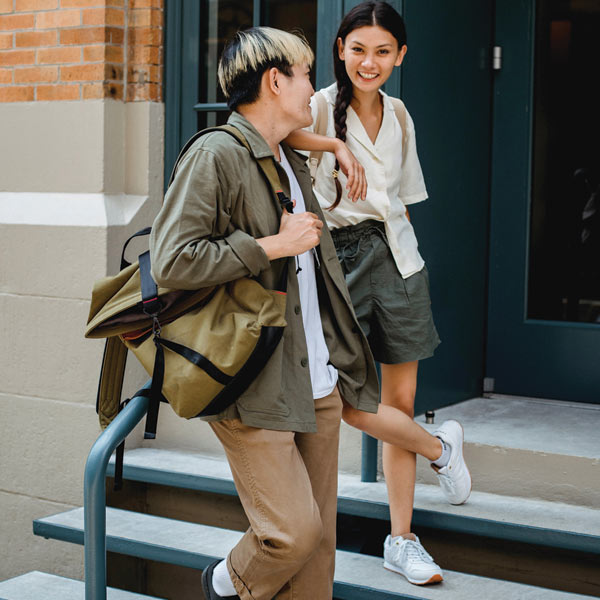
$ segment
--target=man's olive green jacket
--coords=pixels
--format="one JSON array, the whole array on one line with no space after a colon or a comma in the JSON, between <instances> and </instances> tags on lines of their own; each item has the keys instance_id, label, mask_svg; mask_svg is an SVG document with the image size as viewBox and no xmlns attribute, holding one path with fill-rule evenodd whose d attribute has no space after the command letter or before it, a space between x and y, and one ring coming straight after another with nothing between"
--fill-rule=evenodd
<instances>
[{"instance_id":1,"label":"man's olive green jacket","mask_svg":"<svg viewBox=\"0 0 600 600\"><path fill-rule=\"evenodd\" d=\"M287 324L282 341L263 370L236 403L217 416L207 420L240 418L244 424L254 427L302 432L317 431L294 257L270 262L256 239L278 233L281 212L265 179L248 150L225 132L213 132L205 135L195 142L183 158L153 226L150 242L152 273L159 286L175 289L196 289L226 282L245 276L255 277L265 288L276 288L284 260L289 260L286 317ZM316 269L322 324L331 362L339 371L338 385L342 397L355 408L376 413L378 404L378 383L375 367L367 341L358 324L329 231L325 226L318 250L320 266ZM285 152L301 187L307 210L315 213L324 221L319 205L312 193L310 175L304 158L285 146ZM228 121L244 134L256 158L274 155L265 140L245 118L234 112ZM289 183L284 170L276 163L283 188L289 196Z\"/></svg>"}]
</instances>

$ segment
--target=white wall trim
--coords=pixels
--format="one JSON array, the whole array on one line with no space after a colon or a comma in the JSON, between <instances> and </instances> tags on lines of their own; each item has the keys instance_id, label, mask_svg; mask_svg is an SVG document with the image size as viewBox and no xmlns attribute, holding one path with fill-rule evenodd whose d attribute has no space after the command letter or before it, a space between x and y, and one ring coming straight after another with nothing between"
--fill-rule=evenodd
<instances>
[{"instance_id":1,"label":"white wall trim","mask_svg":"<svg viewBox=\"0 0 600 600\"><path fill-rule=\"evenodd\" d=\"M72 193L0 192L0 225L31 225L54 226L101 227L128 225L148 200L148 196L120 194L120 195L97 193Z\"/></svg>"}]
</instances>

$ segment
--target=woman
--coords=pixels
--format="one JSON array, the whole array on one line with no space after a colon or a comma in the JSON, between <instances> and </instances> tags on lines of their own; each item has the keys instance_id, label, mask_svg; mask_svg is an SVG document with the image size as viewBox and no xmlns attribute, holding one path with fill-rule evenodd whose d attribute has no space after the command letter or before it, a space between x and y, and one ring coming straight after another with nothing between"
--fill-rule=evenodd
<instances>
[{"instance_id":1,"label":"woman","mask_svg":"<svg viewBox=\"0 0 600 600\"><path fill-rule=\"evenodd\" d=\"M364 2L350 11L340 24L333 51L336 83L316 94L311 103L315 123L327 123L326 129L320 125L327 137L305 131L296 132L286 140L297 149L324 152L315 173L314 191L325 213L346 278L356 313L369 341L374 357L381 365L381 403L377 414L362 413L345 404L343 418L347 423L383 441L383 467L388 490L392 529L384 544L384 567L404 575L412 584L424 584L443 581L442 571L411 531L417 452L430 460L449 503L460 504L467 500L471 489L471 477L462 457L463 431L458 421L447 421L432 435L413 421L418 362L431 356L440 342L431 316L427 270L417 248L417 241L406 210L406 205L426 200L427 194L416 150L413 121L401 103L382 92L381 88L396 67L400 66L407 51L405 26L402 17L386 2ZM350 153L363 165L365 174L353 162Z\"/></svg>"}]
</instances>

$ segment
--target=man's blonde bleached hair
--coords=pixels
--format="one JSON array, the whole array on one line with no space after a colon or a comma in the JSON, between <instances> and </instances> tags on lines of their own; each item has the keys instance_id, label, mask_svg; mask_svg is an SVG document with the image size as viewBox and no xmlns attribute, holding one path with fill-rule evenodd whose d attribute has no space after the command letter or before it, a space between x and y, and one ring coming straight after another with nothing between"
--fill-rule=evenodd
<instances>
[{"instance_id":1,"label":"man's blonde bleached hair","mask_svg":"<svg viewBox=\"0 0 600 600\"><path fill-rule=\"evenodd\" d=\"M305 64L310 67L314 60L314 54L303 34L287 32L269 27L255 27L250 29L237 32L234 37L226 46L221 57L218 68L219 83L228 102L229 107L233 109L239 104L252 102L258 98L259 88L256 84L266 70L275 67L291 77L292 66Z\"/></svg>"}]
</instances>

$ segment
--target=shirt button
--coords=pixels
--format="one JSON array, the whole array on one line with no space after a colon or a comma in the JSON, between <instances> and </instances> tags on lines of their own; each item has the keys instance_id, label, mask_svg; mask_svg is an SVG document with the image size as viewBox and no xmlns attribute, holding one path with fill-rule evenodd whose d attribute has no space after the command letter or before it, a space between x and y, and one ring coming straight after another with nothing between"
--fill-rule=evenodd
<instances>
[{"instance_id":1,"label":"shirt button","mask_svg":"<svg viewBox=\"0 0 600 600\"><path fill-rule=\"evenodd\" d=\"M308 363L308 359L306 358L302 358L300 362L302 367L307 367Z\"/></svg>"},{"instance_id":2,"label":"shirt button","mask_svg":"<svg viewBox=\"0 0 600 600\"><path fill-rule=\"evenodd\" d=\"M294 308L294 311L296 315L300 314L301 310L300 306L298 305L297 304Z\"/></svg>"}]
</instances>

